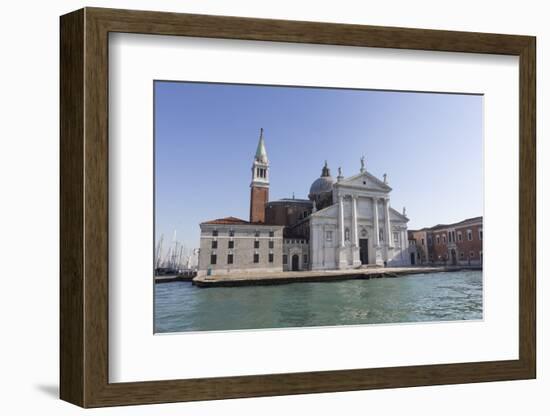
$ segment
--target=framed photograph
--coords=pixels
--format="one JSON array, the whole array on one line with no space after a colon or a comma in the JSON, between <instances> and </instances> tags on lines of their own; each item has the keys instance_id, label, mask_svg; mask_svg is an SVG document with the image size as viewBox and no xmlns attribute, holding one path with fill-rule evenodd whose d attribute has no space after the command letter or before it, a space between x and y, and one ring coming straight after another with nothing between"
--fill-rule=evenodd
<instances>
[{"instance_id":1,"label":"framed photograph","mask_svg":"<svg viewBox=\"0 0 550 416\"><path fill-rule=\"evenodd\" d=\"M61 17L61 147L60 398L83 407L92 407L526 379L536 375L535 37L92 8L84 8Z\"/></svg>"}]
</instances>

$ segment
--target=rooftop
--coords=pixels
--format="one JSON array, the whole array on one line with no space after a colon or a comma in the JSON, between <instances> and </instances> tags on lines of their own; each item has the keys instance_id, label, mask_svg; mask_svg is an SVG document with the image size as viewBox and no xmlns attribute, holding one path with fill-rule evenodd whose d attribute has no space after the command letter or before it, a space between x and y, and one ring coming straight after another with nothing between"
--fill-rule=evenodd
<instances>
[{"instance_id":1,"label":"rooftop","mask_svg":"<svg viewBox=\"0 0 550 416\"><path fill-rule=\"evenodd\" d=\"M289 198L282 198L277 200L269 201L268 204L286 204L290 203L305 204L312 205L312 201L308 200L309 199Z\"/></svg>"},{"instance_id":2,"label":"rooftop","mask_svg":"<svg viewBox=\"0 0 550 416\"><path fill-rule=\"evenodd\" d=\"M225 224L229 225L244 224L253 224L251 222L234 217L230 216L231 217L226 217L203 222L202 224Z\"/></svg>"},{"instance_id":3,"label":"rooftop","mask_svg":"<svg viewBox=\"0 0 550 416\"><path fill-rule=\"evenodd\" d=\"M278 227L284 227L277 225L264 223L247 221L242 219L230 216L231 217L226 217L202 222L201 225L248 225L257 226Z\"/></svg>"},{"instance_id":4,"label":"rooftop","mask_svg":"<svg viewBox=\"0 0 550 416\"><path fill-rule=\"evenodd\" d=\"M434 226L430 227L426 227L419 229L413 230L409 230L409 232L425 231L429 231L438 229L443 228L454 227L462 225L473 222L478 222L483 220L483 216L477 216L479 217L474 217L466 219L463 220L455 223L445 224L438 224Z\"/></svg>"}]
</instances>

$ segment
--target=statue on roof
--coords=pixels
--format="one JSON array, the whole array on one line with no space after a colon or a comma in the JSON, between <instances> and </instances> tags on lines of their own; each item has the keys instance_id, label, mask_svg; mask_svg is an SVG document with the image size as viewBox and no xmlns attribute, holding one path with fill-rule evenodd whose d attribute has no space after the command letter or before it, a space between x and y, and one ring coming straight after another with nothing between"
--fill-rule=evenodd
<instances>
[{"instance_id":1,"label":"statue on roof","mask_svg":"<svg viewBox=\"0 0 550 416\"><path fill-rule=\"evenodd\" d=\"M360 171L362 174L365 170L365 159L364 154L360 159L361 166Z\"/></svg>"}]
</instances>

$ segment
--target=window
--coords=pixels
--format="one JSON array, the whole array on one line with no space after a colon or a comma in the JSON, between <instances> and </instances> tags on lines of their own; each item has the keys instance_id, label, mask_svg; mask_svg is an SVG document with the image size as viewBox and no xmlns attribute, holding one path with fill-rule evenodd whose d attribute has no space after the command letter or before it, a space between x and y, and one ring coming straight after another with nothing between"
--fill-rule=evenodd
<instances>
[{"instance_id":1,"label":"window","mask_svg":"<svg viewBox=\"0 0 550 416\"><path fill-rule=\"evenodd\" d=\"M269 237L274 237L274 231L269 231Z\"/></svg>"},{"instance_id":2,"label":"window","mask_svg":"<svg viewBox=\"0 0 550 416\"><path fill-rule=\"evenodd\" d=\"M217 242L216 240L212 240L212 244L211 247L212 249L216 249L217 247Z\"/></svg>"},{"instance_id":3,"label":"window","mask_svg":"<svg viewBox=\"0 0 550 416\"><path fill-rule=\"evenodd\" d=\"M273 253L269 253L268 260L269 258L269 263L273 263L274 259L274 257Z\"/></svg>"},{"instance_id":4,"label":"window","mask_svg":"<svg viewBox=\"0 0 550 416\"><path fill-rule=\"evenodd\" d=\"M257 229L255 232L255 237L259 237L260 235L260 233Z\"/></svg>"},{"instance_id":5,"label":"window","mask_svg":"<svg viewBox=\"0 0 550 416\"><path fill-rule=\"evenodd\" d=\"M216 237L217 235L218 237L218 231L217 230L213 230L212 232L212 236Z\"/></svg>"},{"instance_id":6,"label":"window","mask_svg":"<svg viewBox=\"0 0 550 416\"><path fill-rule=\"evenodd\" d=\"M432 243L432 237L428 237L428 245L430 245L431 247Z\"/></svg>"},{"instance_id":7,"label":"window","mask_svg":"<svg viewBox=\"0 0 550 416\"><path fill-rule=\"evenodd\" d=\"M467 230L467 237L468 241L472 241L472 230Z\"/></svg>"},{"instance_id":8,"label":"window","mask_svg":"<svg viewBox=\"0 0 550 416\"><path fill-rule=\"evenodd\" d=\"M480 228L478 232L479 234L479 240L481 241L483 238L483 230L481 229Z\"/></svg>"},{"instance_id":9,"label":"window","mask_svg":"<svg viewBox=\"0 0 550 416\"><path fill-rule=\"evenodd\" d=\"M259 254L257 253L255 253L253 257L253 262L255 263L259 263Z\"/></svg>"},{"instance_id":10,"label":"window","mask_svg":"<svg viewBox=\"0 0 550 416\"><path fill-rule=\"evenodd\" d=\"M304 254L303 257L303 263L306 264L308 263L308 258L307 254Z\"/></svg>"},{"instance_id":11,"label":"window","mask_svg":"<svg viewBox=\"0 0 550 416\"><path fill-rule=\"evenodd\" d=\"M470 258L474 258L474 256L475 256L473 251L470 251Z\"/></svg>"},{"instance_id":12,"label":"window","mask_svg":"<svg viewBox=\"0 0 550 416\"><path fill-rule=\"evenodd\" d=\"M444 245L446 242L446 236L444 235L442 235L442 241Z\"/></svg>"},{"instance_id":13,"label":"window","mask_svg":"<svg viewBox=\"0 0 550 416\"><path fill-rule=\"evenodd\" d=\"M383 230L381 227L379 230L379 239L380 241L384 241L384 235Z\"/></svg>"},{"instance_id":14,"label":"window","mask_svg":"<svg viewBox=\"0 0 550 416\"><path fill-rule=\"evenodd\" d=\"M228 240L228 247L229 249L233 249L234 247L234 241L230 240L229 242Z\"/></svg>"},{"instance_id":15,"label":"window","mask_svg":"<svg viewBox=\"0 0 550 416\"><path fill-rule=\"evenodd\" d=\"M464 259L464 252L460 252L460 259Z\"/></svg>"},{"instance_id":16,"label":"window","mask_svg":"<svg viewBox=\"0 0 550 416\"><path fill-rule=\"evenodd\" d=\"M283 258L282 260L283 264L287 264L288 260L288 256L285 254L284 253Z\"/></svg>"},{"instance_id":17,"label":"window","mask_svg":"<svg viewBox=\"0 0 550 416\"><path fill-rule=\"evenodd\" d=\"M423 246L425 245L425 241L423 237L421 240L422 247Z\"/></svg>"},{"instance_id":18,"label":"window","mask_svg":"<svg viewBox=\"0 0 550 416\"><path fill-rule=\"evenodd\" d=\"M233 254L228 254L227 261L228 264L233 264Z\"/></svg>"},{"instance_id":19,"label":"window","mask_svg":"<svg viewBox=\"0 0 550 416\"><path fill-rule=\"evenodd\" d=\"M258 249L260 244L259 240L256 240L254 243L254 248L257 249Z\"/></svg>"},{"instance_id":20,"label":"window","mask_svg":"<svg viewBox=\"0 0 550 416\"><path fill-rule=\"evenodd\" d=\"M458 232L458 241L461 242L462 242L462 232Z\"/></svg>"},{"instance_id":21,"label":"window","mask_svg":"<svg viewBox=\"0 0 550 416\"><path fill-rule=\"evenodd\" d=\"M234 230L230 230L229 233L229 237L234 237Z\"/></svg>"},{"instance_id":22,"label":"window","mask_svg":"<svg viewBox=\"0 0 550 416\"><path fill-rule=\"evenodd\" d=\"M394 232L393 235L394 242L397 243L399 242L399 234L398 232ZM422 239L422 243L424 246L424 239Z\"/></svg>"},{"instance_id":23,"label":"window","mask_svg":"<svg viewBox=\"0 0 550 416\"><path fill-rule=\"evenodd\" d=\"M349 241L350 239L350 232L349 228L345 228L345 233L344 231L345 237L345 241Z\"/></svg>"},{"instance_id":24,"label":"window","mask_svg":"<svg viewBox=\"0 0 550 416\"><path fill-rule=\"evenodd\" d=\"M213 266L214 265L217 263L217 255L215 254L211 254L210 258L210 262Z\"/></svg>"},{"instance_id":25,"label":"window","mask_svg":"<svg viewBox=\"0 0 550 416\"><path fill-rule=\"evenodd\" d=\"M326 231L325 236L325 238L327 242L331 242L333 238L333 232L331 231Z\"/></svg>"},{"instance_id":26,"label":"window","mask_svg":"<svg viewBox=\"0 0 550 416\"><path fill-rule=\"evenodd\" d=\"M451 242L452 242L452 234L450 230L448 233L448 241Z\"/></svg>"},{"instance_id":27,"label":"window","mask_svg":"<svg viewBox=\"0 0 550 416\"><path fill-rule=\"evenodd\" d=\"M274 241L269 241L269 248L272 249L274 248Z\"/></svg>"},{"instance_id":28,"label":"window","mask_svg":"<svg viewBox=\"0 0 550 416\"><path fill-rule=\"evenodd\" d=\"M436 237L436 242L439 246L440 242L440 237L438 234Z\"/></svg>"}]
</instances>

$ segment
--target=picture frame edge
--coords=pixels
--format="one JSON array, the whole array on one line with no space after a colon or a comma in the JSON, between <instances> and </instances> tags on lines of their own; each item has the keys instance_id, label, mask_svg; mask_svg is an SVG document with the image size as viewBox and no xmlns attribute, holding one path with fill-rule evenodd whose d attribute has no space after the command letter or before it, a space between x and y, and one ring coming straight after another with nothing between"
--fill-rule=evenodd
<instances>
[{"instance_id":1,"label":"picture frame edge","mask_svg":"<svg viewBox=\"0 0 550 416\"><path fill-rule=\"evenodd\" d=\"M60 398L82 407L92 407L312 393L525 379L536 377L536 205L536 38L531 36L491 34L310 22L95 8L83 8L60 17ZM454 52L491 53L517 55L520 59L520 189L520 213L528 213L520 218L520 355L518 360L345 370L326 372L295 373L128 383L109 383L108 376L108 32L127 30L131 33L166 34L199 36L206 31L198 27L184 27L191 20L226 22L222 36L234 39L236 29L248 35L237 39L249 39L260 31L264 41L274 27L316 29L329 26L337 32L349 30L353 32L334 41L343 42L355 33L358 38L351 46L369 46L369 34L374 37L374 47L389 47L391 39L379 38L384 31L399 48L399 34L417 33L421 39L412 44L423 50L453 50L450 40L462 37L468 38L454 47ZM273 41L298 42L302 39L316 40L325 44L343 45L314 33L300 35L296 29L290 37L276 31ZM155 30L145 23L149 15L153 17L157 28L164 16L171 21L161 30ZM238 21L248 22L255 28L249 35L245 24L233 30L229 26ZM329 386L315 381L319 374L335 378ZM459 374L453 379L443 372L450 369ZM257 29L256 24L268 21L268 29ZM265 388L256 391L246 384L251 382ZM436 39L442 33L448 38L443 45ZM343 383L351 378L355 386ZM190 386L195 390L190 393L185 390ZM272 383L281 384L277 390ZM402 384L390 382L399 379Z\"/></svg>"}]
</instances>

